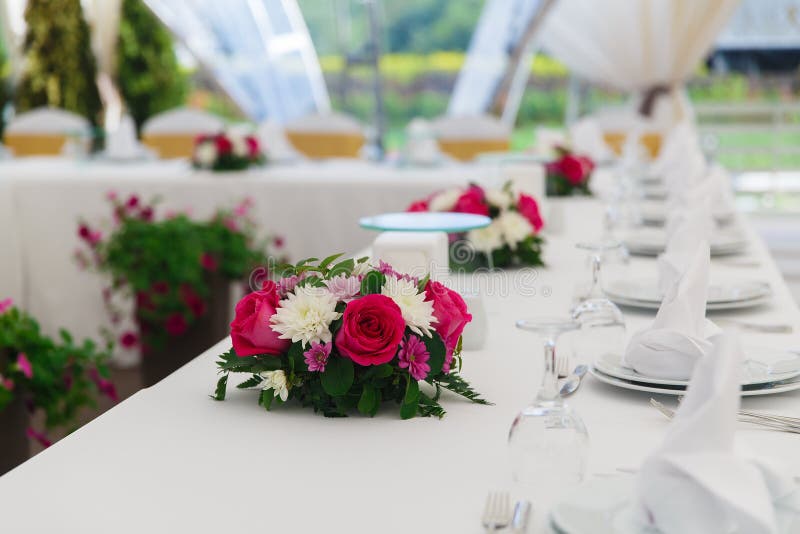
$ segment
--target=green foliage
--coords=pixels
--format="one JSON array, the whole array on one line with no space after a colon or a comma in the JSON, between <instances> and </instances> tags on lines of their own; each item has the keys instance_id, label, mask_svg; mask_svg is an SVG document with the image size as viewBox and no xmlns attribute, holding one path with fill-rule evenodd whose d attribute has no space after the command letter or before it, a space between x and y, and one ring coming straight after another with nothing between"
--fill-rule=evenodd
<instances>
[{"instance_id":1,"label":"green foliage","mask_svg":"<svg viewBox=\"0 0 800 534\"><path fill-rule=\"evenodd\" d=\"M442 417L446 413L436 400L420 390L420 383L411 376L408 370L399 367L398 346L392 359L379 365L363 366L340 353L334 342L323 371L310 371L304 360L303 352L309 348L296 341L281 355L261 355L238 357L233 349L221 355L217 365L222 376L212 397L218 400L225 400L228 373L244 373L250 375L238 387L243 388L258 387L261 382L259 374L264 371L279 371L285 375L289 398L327 417L343 417L356 410L363 415L372 417L377 414L382 403L393 402L399 406L400 418L407 419L418 415ZM339 275L356 276L353 271L364 273L361 289L362 295L378 293L387 276L366 265L368 258L339 260L341 253L319 261L313 257L293 264L276 265L271 273L283 277L303 275L308 276L297 284L323 286L323 281ZM446 354L445 344L439 334L434 332L432 337L420 336L428 350L430 371L424 380L437 389L445 388L457 393L476 403L488 404L459 376L461 344L456 347L450 372L446 373L442 370ZM259 393L259 405L269 409L274 401L274 392L270 389ZM329 328L334 340L341 325L341 319L332 322ZM336 309L340 313L345 311L345 305L340 302ZM411 329L406 328L405 336L412 335ZM420 292L424 284L420 281Z\"/></svg>"},{"instance_id":2,"label":"green foliage","mask_svg":"<svg viewBox=\"0 0 800 534\"><path fill-rule=\"evenodd\" d=\"M80 410L85 407L94 407L100 384L109 375L105 363L109 355L107 349L100 349L89 339L78 345L66 331L62 331L58 339L54 339L41 333L38 323L31 317L15 307L0 315L0 411L12 400L14 395L24 394L35 409L41 409L45 415L45 425L47 429L62 427L72 430ZM30 361L33 376L27 377L18 363L21 353Z\"/></svg>"},{"instance_id":3,"label":"green foliage","mask_svg":"<svg viewBox=\"0 0 800 534\"><path fill-rule=\"evenodd\" d=\"M151 116L183 104L187 94L188 85L186 77L181 71L174 51L172 37L142 0L123 0L121 8L119 35L117 51L117 84L129 111L139 129L144 121Z\"/></svg>"},{"instance_id":4,"label":"green foliage","mask_svg":"<svg viewBox=\"0 0 800 534\"><path fill-rule=\"evenodd\" d=\"M251 220L230 210L219 210L207 221L196 221L183 214L159 220L154 219L155 207L145 204L132 194L126 201L112 200L113 212L118 223L107 239L96 241L85 238L89 250L85 261L111 277L111 291L134 296L137 304L136 318L142 327L141 335L145 346L161 345L166 338L168 329L164 329L172 317L182 317L187 327L206 313L212 276L229 280L244 280L254 267L267 260L265 244L255 244L255 225ZM86 235L94 233L86 224L82 222L79 234ZM182 335L173 331L171 335Z\"/></svg>"},{"instance_id":5,"label":"green foliage","mask_svg":"<svg viewBox=\"0 0 800 534\"><path fill-rule=\"evenodd\" d=\"M91 50L89 28L83 16L80 0L29 0L25 13L27 31L23 48L25 55L25 68L16 93L16 104L19 112L45 106L59 107L79 114L90 120L95 125L99 124L102 105L95 81L97 75L96 62Z\"/></svg>"}]
</instances>

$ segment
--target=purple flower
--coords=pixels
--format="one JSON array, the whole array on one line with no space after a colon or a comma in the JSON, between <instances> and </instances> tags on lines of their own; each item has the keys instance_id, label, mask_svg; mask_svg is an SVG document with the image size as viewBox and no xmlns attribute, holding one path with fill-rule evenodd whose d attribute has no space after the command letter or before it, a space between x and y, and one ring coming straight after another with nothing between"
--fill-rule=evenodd
<instances>
[{"instance_id":1,"label":"purple flower","mask_svg":"<svg viewBox=\"0 0 800 534\"><path fill-rule=\"evenodd\" d=\"M343 274L341 274L323 282L333 296L338 300L348 302L354 298L359 293L361 284L359 279L353 276L349 277Z\"/></svg>"},{"instance_id":2,"label":"purple flower","mask_svg":"<svg viewBox=\"0 0 800 534\"><path fill-rule=\"evenodd\" d=\"M331 351L332 345L331 343L319 343L312 340L310 349L304 352L305 361L308 366L309 371L315 372L324 372Z\"/></svg>"},{"instance_id":3,"label":"purple flower","mask_svg":"<svg viewBox=\"0 0 800 534\"><path fill-rule=\"evenodd\" d=\"M410 335L406 340L401 341L399 355L399 368L408 368L410 374L416 380L424 380L430 371L430 367L428 363L430 356L428 351L423 341L418 336Z\"/></svg>"},{"instance_id":4,"label":"purple flower","mask_svg":"<svg viewBox=\"0 0 800 534\"><path fill-rule=\"evenodd\" d=\"M7 299L0 300L0 314L2 314L9 310L9 309L13 307L13 300L10 298L5 298Z\"/></svg>"},{"instance_id":5,"label":"purple flower","mask_svg":"<svg viewBox=\"0 0 800 534\"><path fill-rule=\"evenodd\" d=\"M377 270L383 274L388 276L389 275L393 276L398 279L409 281L416 284L420 281L417 277L413 277L407 274L402 274L395 270L391 265L387 263L380 259L377 268Z\"/></svg>"}]
</instances>

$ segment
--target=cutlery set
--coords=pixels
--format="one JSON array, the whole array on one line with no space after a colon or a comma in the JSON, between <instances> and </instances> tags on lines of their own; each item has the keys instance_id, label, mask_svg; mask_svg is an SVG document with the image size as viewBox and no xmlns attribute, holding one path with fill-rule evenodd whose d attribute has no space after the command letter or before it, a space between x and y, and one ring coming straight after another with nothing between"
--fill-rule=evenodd
<instances>
[{"instance_id":1,"label":"cutlery set","mask_svg":"<svg viewBox=\"0 0 800 534\"><path fill-rule=\"evenodd\" d=\"M526 532L530 516L531 507L531 503L525 500L517 501L512 511L510 504L510 497L508 492L501 491L499 492L490 492L487 497L482 518L482 525L487 532L492 532L508 528L510 532L515 533L522 534Z\"/></svg>"}]
</instances>

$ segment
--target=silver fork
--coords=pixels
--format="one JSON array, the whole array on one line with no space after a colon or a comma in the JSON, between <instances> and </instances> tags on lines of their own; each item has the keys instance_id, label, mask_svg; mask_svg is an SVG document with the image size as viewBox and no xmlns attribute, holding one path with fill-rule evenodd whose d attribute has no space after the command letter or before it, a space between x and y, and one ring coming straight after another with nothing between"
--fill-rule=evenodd
<instances>
[{"instance_id":1,"label":"silver fork","mask_svg":"<svg viewBox=\"0 0 800 534\"><path fill-rule=\"evenodd\" d=\"M495 531L505 528L509 523L511 515L509 492L501 491L503 492L490 492L487 498L482 518L482 524L486 531Z\"/></svg>"},{"instance_id":2,"label":"silver fork","mask_svg":"<svg viewBox=\"0 0 800 534\"><path fill-rule=\"evenodd\" d=\"M780 416L771 416L764 414L759 414L755 412L738 411L739 421L748 423L776 430L792 433L796 433L800 434L800 425L791 418ZM668 408L661 403L651 398L649 403L662 413L666 417L671 420L675 415L675 411Z\"/></svg>"}]
</instances>

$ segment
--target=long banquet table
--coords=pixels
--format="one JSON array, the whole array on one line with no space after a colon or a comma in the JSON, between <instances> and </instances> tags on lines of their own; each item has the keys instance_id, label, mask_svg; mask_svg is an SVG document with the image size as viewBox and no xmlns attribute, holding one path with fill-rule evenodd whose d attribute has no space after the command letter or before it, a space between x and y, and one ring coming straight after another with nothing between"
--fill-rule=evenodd
<instances>
[{"instance_id":1,"label":"long banquet table","mask_svg":"<svg viewBox=\"0 0 800 534\"><path fill-rule=\"evenodd\" d=\"M215 174L195 171L185 162L177 160L126 164L90 161L80 162L58 158L27 158L0 161L0 298L11 297L39 320L45 332L54 333L63 326L77 337L97 337L100 325L107 325L101 291L106 281L96 273L81 270L72 256L81 244L76 233L80 218L92 224L105 223L101 230L111 228L111 210L104 197L111 190L122 196L136 194L147 200L160 196L158 213L189 208L193 216L208 217L216 208L232 207L247 196L255 200L252 215L263 232L284 237L286 254L295 261L329 251L353 251L366 247L375 236L356 226L361 216L404 209L410 202L444 187L495 178L491 167L456 164L426 168L402 168L349 160L270 167L243 172Z\"/></svg>"},{"instance_id":2,"label":"long banquet table","mask_svg":"<svg viewBox=\"0 0 800 534\"><path fill-rule=\"evenodd\" d=\"M266 413L256 403L256 392L230 389L227 402L215 402L208 397L215 383L215 356L231 345L226 339L157 385L140 392L0 479L0 521L9 532L139 533L144 532L346 532L350 533L481 532L480 517L487 491L511 487L506 442L509 426L517 411L533 398L542 370L541 342L534 335L514 328L515 320L529 315L566 313L576 283L589 277L583 254L572 246L577 240L590 237L603 212L597 200L572 200L567 203L564 232L548 238L545 270L496 273L482 279L489 326L485 348L464 353L464 376L495 405L481 407L444 394L445 418L402 421L388 404L377 418L326 419L290 404ZM669 423L648 404L649 394L616 389L590 378L570 401L582 416L590 434L589 477L616 472L617 468L635 468L661 441ZM711 273L768 280L776 293L769 305L728 315L755 321L779 321L800 329L800 313L761 240L742 219L749 241L748 258L761 264L754 269L714 261ZM783 459L794 474L800 474L797 435L755 429L741 425L738 434L758 453ZM745 407L797 415L800 391L786 394L743 399ZM798 348L798 335L741 333L744 343L785 349ZM535 500L533 532L548 532L546 512L556 495ZM654 314L625 310L629 334L646 325ZM629 267L631 276L656 272L654 260L635 258ZM469 277L450 281L457 286L475 281ZM675 398L659 398L672 405Z\"/></svg>"}]
</instances>

